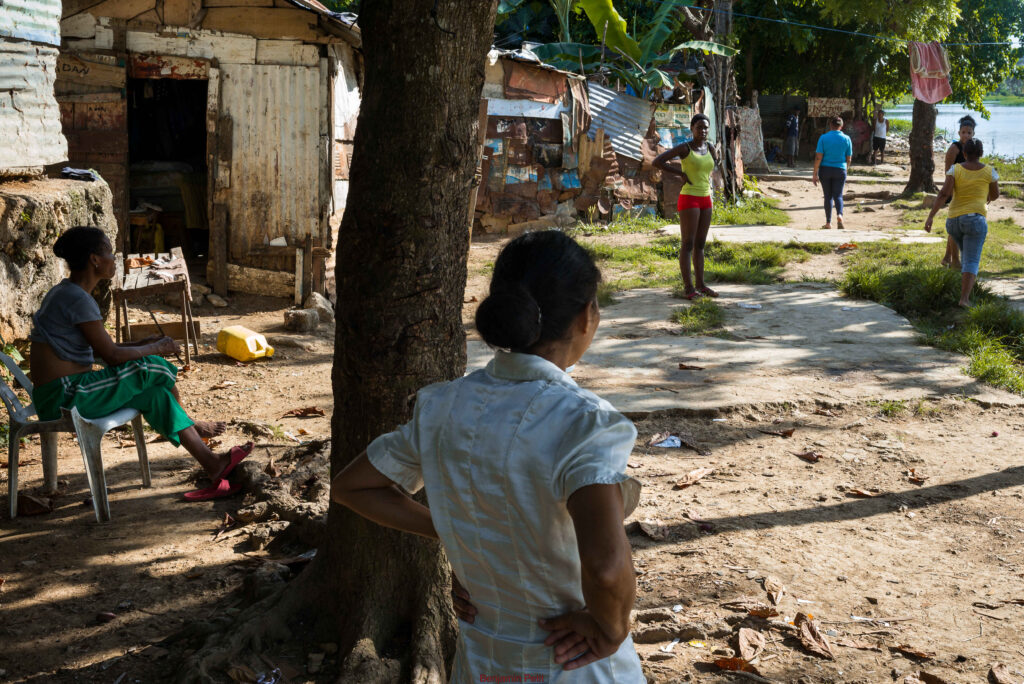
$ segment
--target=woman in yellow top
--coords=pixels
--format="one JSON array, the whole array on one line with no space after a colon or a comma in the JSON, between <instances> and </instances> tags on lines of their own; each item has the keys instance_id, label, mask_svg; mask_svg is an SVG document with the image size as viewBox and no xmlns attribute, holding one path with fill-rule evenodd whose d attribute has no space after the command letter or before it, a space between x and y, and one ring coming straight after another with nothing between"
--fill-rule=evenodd
<instances>
[{"instance_id":1,"label":"woman in yellow top","mask_svg":"<svg viewBox=\"0 0 1024 684\"><path fill-rule=\"evenodd\" d=\"M712 210L711 174L718 161L714 148L707 139L711 122L705 114L697 114L691 120L692 139L661 154L653 162L653 166L664 172L682 176L683 184L677 204L681 235L679 262L685 290L683 295L690 300L700 295L717 298L718 294L704 283L704 249L711 222ZM669 161L676 157L680 160L680 168L669 166Z\"/></svg>"},{"instance_id":2,"label":"woman in yellow top","mask_svg":"<svg viewBox=\"0 0 1024 684\"><path fill-rule=\"evenodd\" d=\"M969 306L969 297L977 276L982 249L987 233L987 203L998 198L999 194L997 170L978 161L983 154L983 145L980 139L971 139L964 144L963 151L966 161L954 165L948 169L945 182L935 201L925 224L925 230L930 233L934 216L945 204L946 198L952 196L946 223L946 232L956 243L961 253L962 273L961 295L959 305L965 308Z\"/></svg>"}]
</instances>

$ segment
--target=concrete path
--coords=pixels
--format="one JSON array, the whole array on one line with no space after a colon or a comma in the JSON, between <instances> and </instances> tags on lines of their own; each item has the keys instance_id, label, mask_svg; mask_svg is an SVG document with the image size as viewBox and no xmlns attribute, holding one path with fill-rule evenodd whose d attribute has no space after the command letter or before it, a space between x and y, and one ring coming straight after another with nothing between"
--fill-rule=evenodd
<instances>
[{"instance_id":1,"label":"concrete path","mask_svg":"<svg viewBox=\"0 0 1024 684\"><path fill-rule=\"evenodd\" d=\"M671 297L667 289L641 289L617 294L618 303L603 309L603 320L593 345L573 373L581 385L608 399L623 412L636 414L676 409L713 409L792 401L819 401L838 404L875 399L916 399L957 393L995 404L1022 405L1022 398L987 386L963 374L966 357L919 345L913 327L890 309L871 302L846 299L831 287L810 282L769 286L721 285L719 302L726 310L726 332L719 336L690 337L678 335L678 326L668 320L671 311L689 304ZM492 354L481 341L469 341L469 370L484 366ZM703 370L679 370L679 363L698 366Z\"/></svg>"},{"instance_id":2,"label":"concrete path","mask_svg":"<svg viewBox=\"0 0 1024 684\"><path fill-rule=\"evenodd\" d=\"M937 237L918 230L890 231L854 230L813 230L793 228L785 226L739 225L711 226L708 236L709 241L718 240L724 242L742 243L775 241L780 242L822 242L836 244L850 242L857 243L893 240L903 243L921 243L944 242L946 237ZM666 235L680 235L680 227L676 224L663 226L660 233Z\"/></svg>"},{"instance_id":3,"label":"concrete path","mask_svg":"<svg viewBox=\"0 0 1024 684\"><path fill-rule=\"evenodd\" d=\"M1005 296L1015 308L1024 312L1024 279L983 279L981 283L995 293Z\"/></svg>"}]
</instances>

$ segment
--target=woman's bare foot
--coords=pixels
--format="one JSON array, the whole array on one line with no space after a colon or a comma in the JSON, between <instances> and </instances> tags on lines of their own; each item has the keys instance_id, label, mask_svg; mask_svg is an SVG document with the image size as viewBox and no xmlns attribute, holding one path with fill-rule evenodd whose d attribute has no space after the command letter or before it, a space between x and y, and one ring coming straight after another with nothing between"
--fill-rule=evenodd
<instances>
[{"instance_id":1,"label":"woman's bare foot","mask_svg":"<svg viewBox=\"0 0 1024 684\"><path fill-rule=\"evenodd\" d=\"M844 222L841 216L840 216L836 218L837 222L837 229L842 230L844 229Z\"/></svg>"},{"instance_id":2,"label":"woman's bare foot","mask_svg":"<svg viewBox=\"0 0 1024 684\"><path fill-rule=\"evenodd\" d=\"M825 223L822 228L824 230L831 230L832 228L832 226L830 222Z\"/></svg>"},{"instance_id":3,"label":"woman's bare foot","mask_svg":"<svg viewBox=\"0 0 1024 684\"><path fill-rule=\"evenodd\" d=\"M226 431L226 423L221 421L195 421L194 426L200 437L206 439L221 435Z\"/></svg>"}]
</instances>

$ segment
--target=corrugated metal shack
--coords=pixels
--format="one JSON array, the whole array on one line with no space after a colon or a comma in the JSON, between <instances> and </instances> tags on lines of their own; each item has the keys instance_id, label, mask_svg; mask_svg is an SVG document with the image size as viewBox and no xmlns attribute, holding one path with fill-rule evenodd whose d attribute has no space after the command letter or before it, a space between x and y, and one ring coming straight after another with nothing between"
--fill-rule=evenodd
<instances>
[{"instance_id":1,"label":"corrugated metal shack","mask_svg":"<svg viewBox=\"0 0 1024 684\"><path fill-rule=\"evenodd\" d=\"M492 50L487 57L482 96L487 106L486 129L482 165L482 180L477 195L474 229L490 232L517 232L574 223L576 214L576 201L582 190L577 151L580 139L584 137L589 125L589 109L584 81L581 77L542 64L531 53Z\"/></svg>"},{"instance_id":2,"label":"corrugated metal shack","mask_svg":"<svg viewBox=\"0 0 1024 684\"><path fill-rule=\"evenodd\" d=\"M296 293L296 276L303 294L326 289L326 264L338 239L330 218L344 207L352 140L359 103L360 35L352 16L333 13L314 0L65 0L61 25L63 39L56 85L71 164L97 169L111 185L124 245L132 235L131 249L158 224L167 245L181 244L195 256L207 255L209 282L220 295L230 290L286 296Z\"/></svg>"},{"instance_id":3,"label":"corrugated metal shack","mask_svg":"<svg viewBox=\"0 0 1024 684\"><path fill-rule=\"evenodd\" d=\"M0 142L0 175L29 175L41 173L44 166L67 159L67 144L60 128L59 110L53 93L60 37L58 29L61 6L60 0L4 0L0 5Z\"/></svg>"}]
</instances>

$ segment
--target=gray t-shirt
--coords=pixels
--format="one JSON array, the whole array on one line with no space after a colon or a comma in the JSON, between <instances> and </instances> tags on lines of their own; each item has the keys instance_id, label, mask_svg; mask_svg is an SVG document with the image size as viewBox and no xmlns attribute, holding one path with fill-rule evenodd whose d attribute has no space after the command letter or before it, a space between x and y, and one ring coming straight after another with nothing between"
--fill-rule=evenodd
<instances>
[{"instance_id":1,"label":"gray t-shirt","mask_svg":"<svg viewBox=\"0 0 1024 684\"><path fill-rule=\"evenodd\" d=\"M93 350L78 326L80 323L103 320L99 306L90 294L70 280L64 279L52 288L45 296L39 309L33 316L33 328L30 334L30 340L47 343L60 359L84 365L92 365L94 361Z\"/></svg>"}]
</instances>

